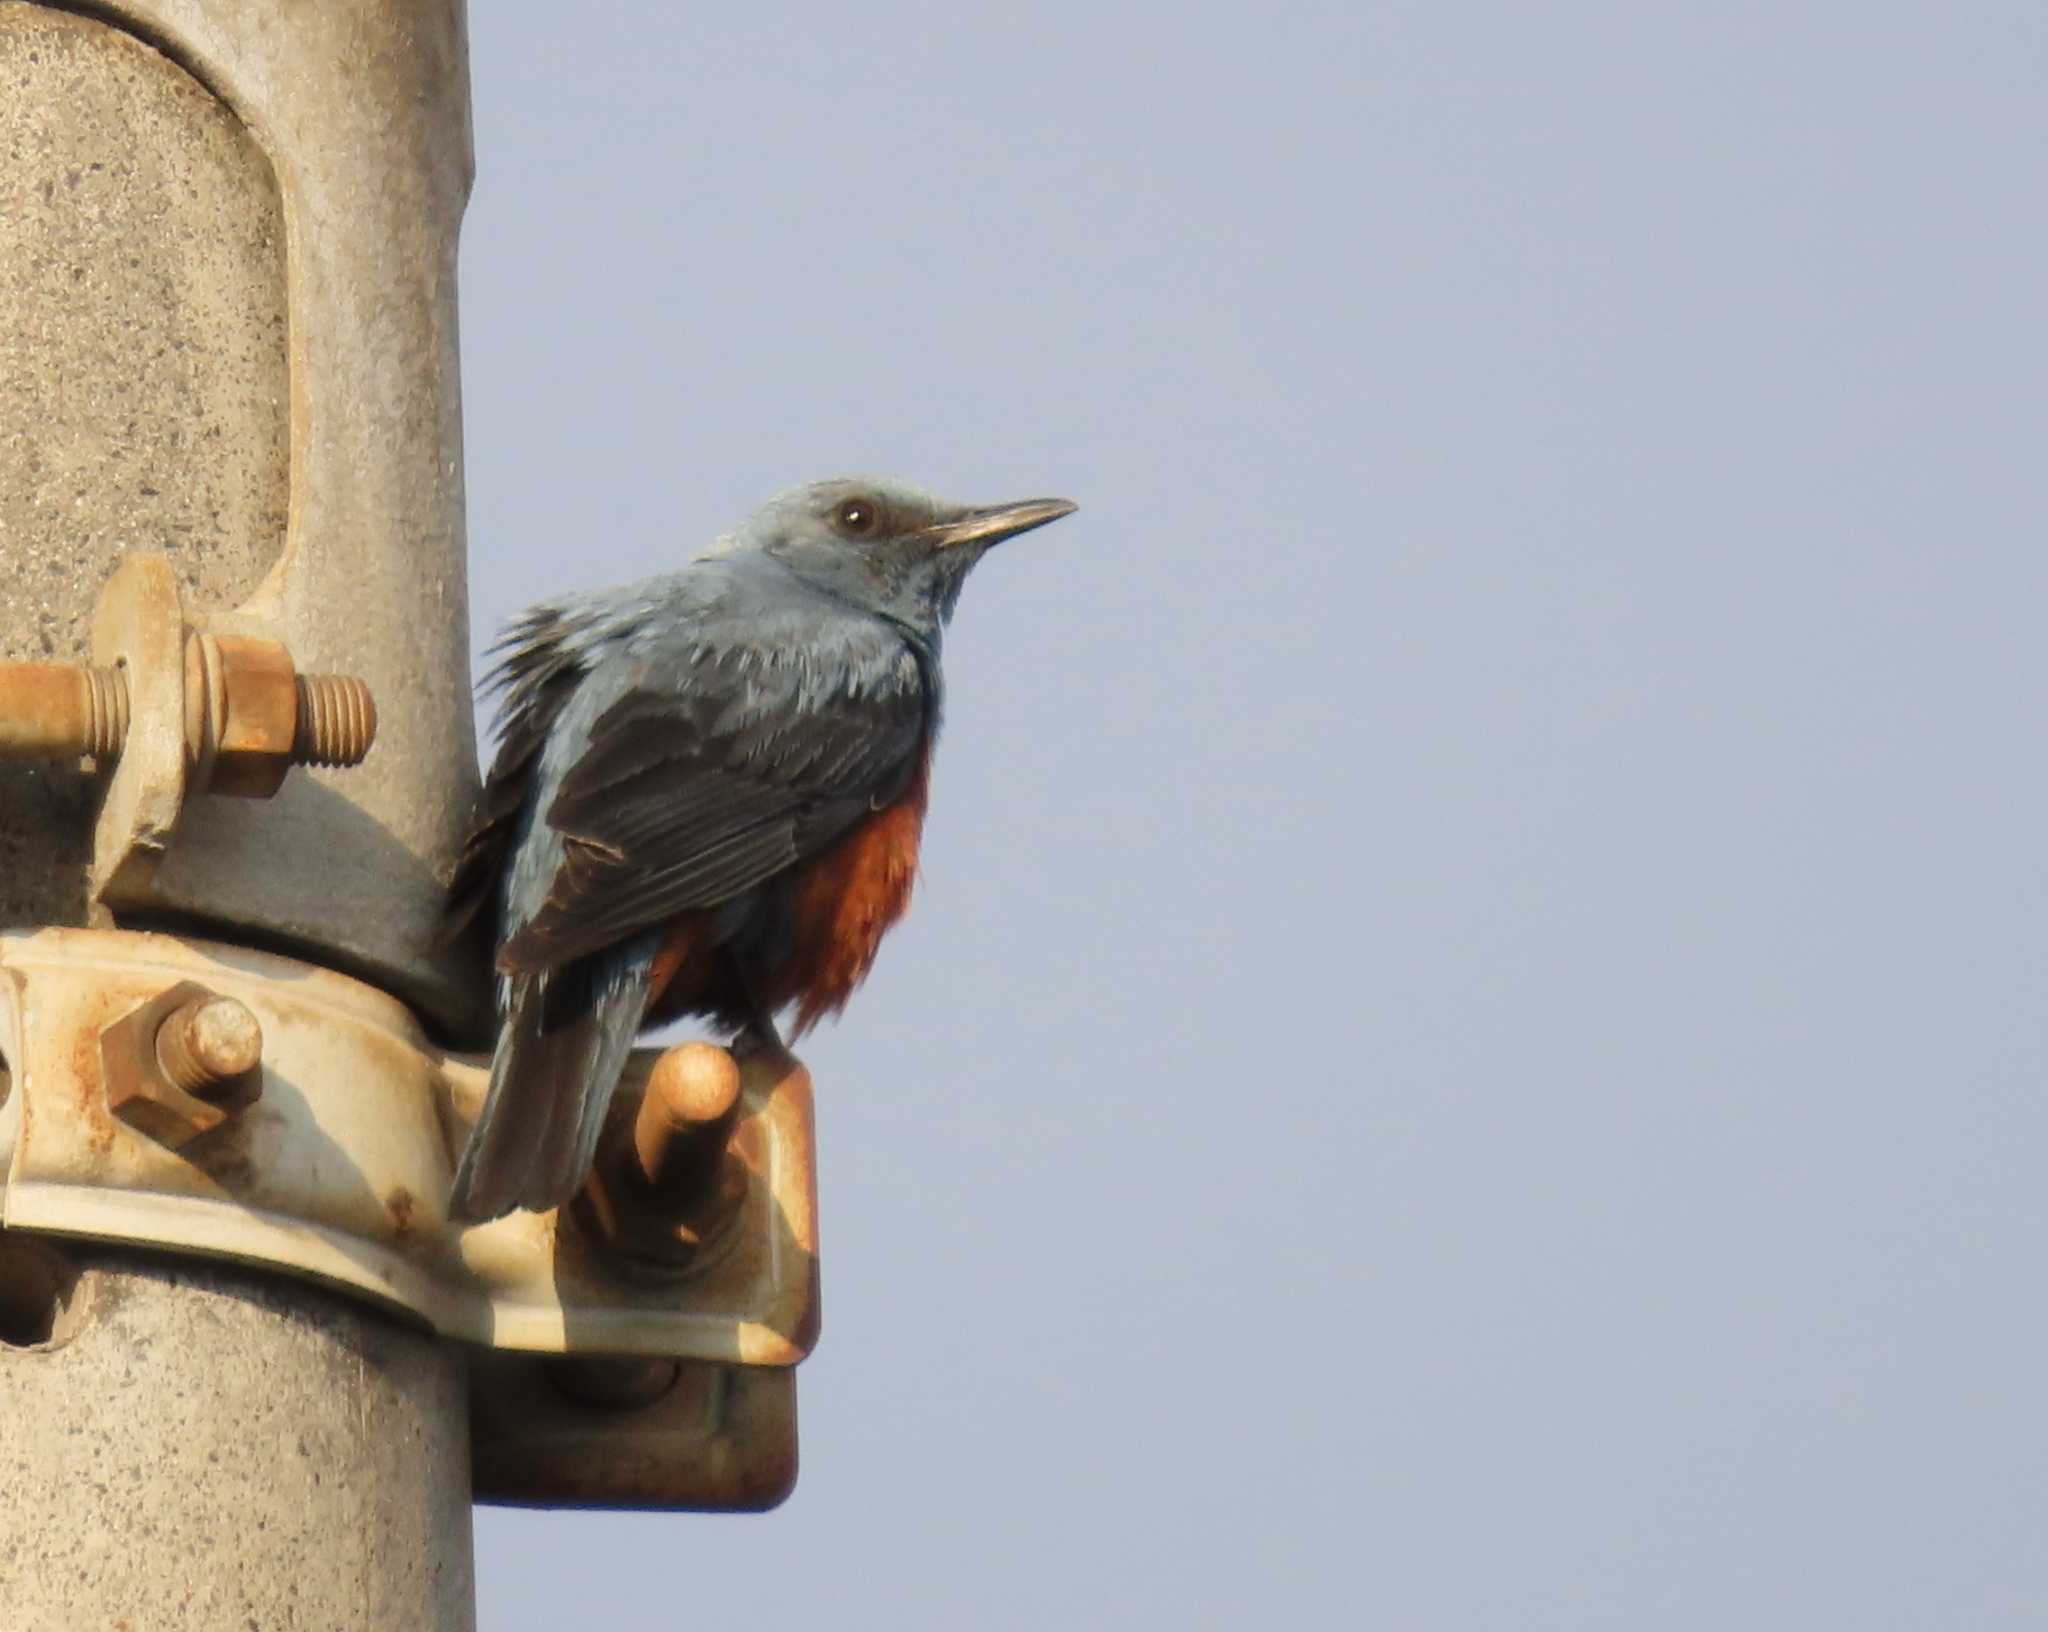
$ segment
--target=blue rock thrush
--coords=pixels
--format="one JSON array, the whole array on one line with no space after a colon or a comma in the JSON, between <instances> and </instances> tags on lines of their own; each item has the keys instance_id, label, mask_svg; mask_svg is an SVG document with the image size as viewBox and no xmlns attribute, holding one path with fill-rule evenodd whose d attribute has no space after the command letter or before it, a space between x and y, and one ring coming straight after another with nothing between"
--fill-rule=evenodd
<instances>
[{"instance_id":1,"label":"blue rock thrush","mask_svg":"<svg viewBox=\"0 0 2048 1632\"><path fill-rule=\"evenodd\" d=\"M785 492L683 569L627 587L539 604L509 626L488 684L507 702L481 818L449 889L451 933L480 920L493 926L499 1027L487 1099L455 1174L450 1211L473 1221L563 1203L582 1182L633 1037L643 1026L690 1014L775 1039L774 1015L793 1005L797 1034L842 1007L868 972L883 934L908 907L942 699L940 642L967 573L993 544L1072 512L1064 499L970 509L895 482L841 478Z\"/></svg>"}]
</instances>

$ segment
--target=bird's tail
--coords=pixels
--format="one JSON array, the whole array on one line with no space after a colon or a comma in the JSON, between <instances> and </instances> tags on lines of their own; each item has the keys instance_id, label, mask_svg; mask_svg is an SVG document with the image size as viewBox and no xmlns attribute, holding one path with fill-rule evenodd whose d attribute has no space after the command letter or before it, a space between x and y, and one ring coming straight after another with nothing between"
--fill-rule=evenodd
<instances>
[{"instance_id":1,"label":"bird's tail","mask_svg":"<svg viewBox=\"0 0 2048 1632\"><path fill-rule=\"evenodd\" d=\"M657 937L649 935L547 972L504 977L501 983L500 1026L486 1101L456 1169L450 1199L450 1216L475 1221L493 1219L519 1207L544 1211L572 1197L589 1169L610 1100L645 1011Z\"/></svg>"}]
</instances>

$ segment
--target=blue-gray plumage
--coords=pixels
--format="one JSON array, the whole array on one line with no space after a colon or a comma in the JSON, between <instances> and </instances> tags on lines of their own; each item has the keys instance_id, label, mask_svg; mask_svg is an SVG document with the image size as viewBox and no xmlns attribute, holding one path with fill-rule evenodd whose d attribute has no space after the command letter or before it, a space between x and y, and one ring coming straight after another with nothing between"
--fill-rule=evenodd
<instances>
[{"instance_id":1,"label":"blue-gray plumage","mask_svg":"<svg viewBox=\"0 0 2048 1632\"><path fill-rule=\"evenodd\" d=\"M500 1026L486 1105L457 1166L450 1211L473 1220L561 1203L580 1185L632 1038L643 1024L691 1013L774 1037L773 1013L795 1004L799 1031L844 1004L908 899L942 694L940 642L966 574L991 544L1071 512L1064 499L970 509L898 483L850 477L786 491L680 571L622 588L535 606L506 631L489 685L504 691L506 708L481 820L450 887L451 929L482 919L493 926Z\"/></svg>"}]
</instances>

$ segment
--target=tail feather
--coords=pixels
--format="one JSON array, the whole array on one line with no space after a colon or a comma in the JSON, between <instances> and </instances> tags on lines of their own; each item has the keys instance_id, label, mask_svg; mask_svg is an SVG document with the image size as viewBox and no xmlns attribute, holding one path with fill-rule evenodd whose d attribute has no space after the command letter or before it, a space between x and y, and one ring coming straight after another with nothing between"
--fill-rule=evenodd
<instances>
[{"instance_id":1,"label":"tail feather","mask_svg":"<svg viewBox=\"0 0 2048 1632\"><path fill-rule=\"evenodd\" d=\"M645 936L556 970L507 978L502 991L500 1031L484 1106L457 1167L450 1198L450 1215L475 1221L493 1219L521 1206L538 1211L557 1206L571 1197L588 1171L611 1098L648 1002L656 937Z\"/></svg>"}]
</instances>

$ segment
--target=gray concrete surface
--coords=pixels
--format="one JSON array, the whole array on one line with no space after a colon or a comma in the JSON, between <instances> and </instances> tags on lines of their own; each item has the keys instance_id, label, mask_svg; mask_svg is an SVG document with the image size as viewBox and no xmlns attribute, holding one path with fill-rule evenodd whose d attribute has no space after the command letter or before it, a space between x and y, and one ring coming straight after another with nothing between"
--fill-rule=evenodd
<instances>
[{"instance_id":1,"label":"gray concrete surface","mask_svg":"<svg viewBox=\"0 0 2048 1632\"><path fill-rule=\"evenodd\" d=\"M288 495L288 401L283 224L273 170L242 124L189 74L129 34L43 5L0 3L0 26L0 294L0 658L78 660L86 656L92 605L102 582L128 549L158 549L175 561L185 595L198 605L235 606L252 593L284 544ZM85 864L96 790L76 767L10 764L0 769L0 923L86 923Z\"/></svg>"},{"instance_id":2,"label":"gray concrete surface","mask_svg":"<svg viewBox=\"0 0 2048 1632\"><path fill-rule=\"evenodd\" d=\"M468 1440L462 1351L314 1288L209 1264L172 1262L101 1248L62 1251L16 1235L0 1239L0 1422L0 1626L58 1632L89 1628L460 1632L473 1626ZM48 1338L37 1321L41 1288L54 1282L59 1298Z\"/></svg>"}]
</instances>

